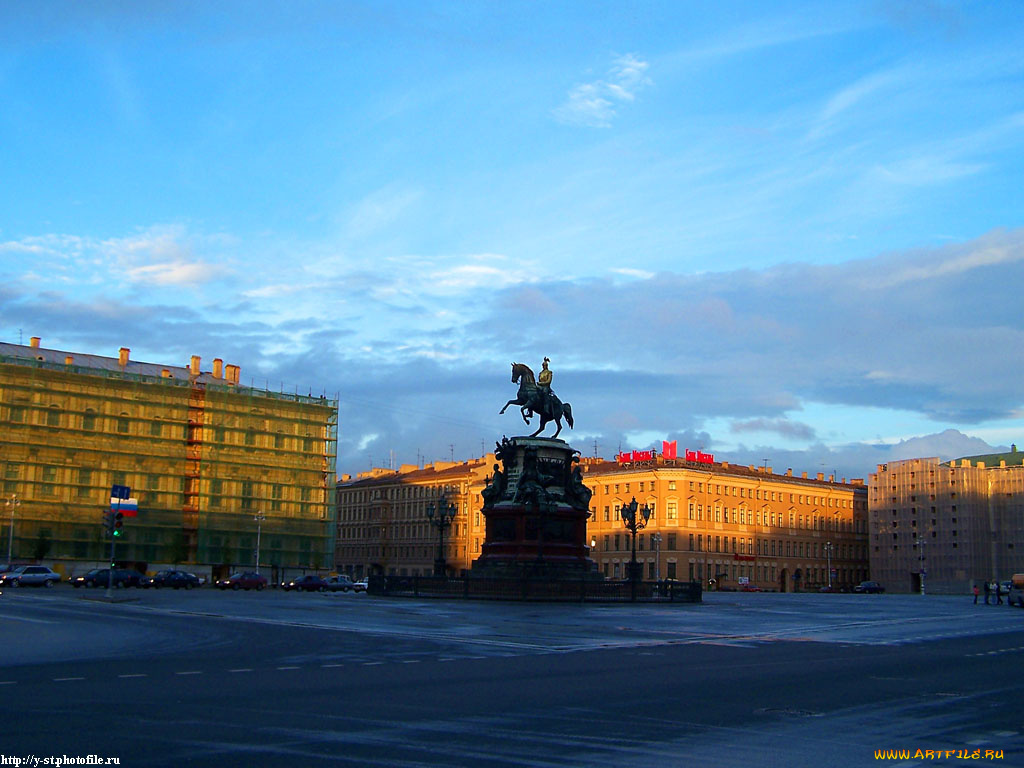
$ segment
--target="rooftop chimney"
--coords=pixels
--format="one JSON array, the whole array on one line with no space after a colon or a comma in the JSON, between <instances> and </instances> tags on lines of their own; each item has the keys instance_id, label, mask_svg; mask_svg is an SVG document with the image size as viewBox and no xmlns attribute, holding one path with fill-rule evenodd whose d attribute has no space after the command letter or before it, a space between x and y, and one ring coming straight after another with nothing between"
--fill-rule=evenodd
<instances>
[{"instance_id":1,"label":"rooftop chimney","mask_svg":"<svg viewBox=\"0 0 1024 768\"><path fill-rule=\"evenodd\" d=\"M190 361L190 372L192 376L198 376L200 373L200 356L192 355Z\"/></svg>"},{"instance_id":2,"label":"rooftop chimney","mask_svg":"<svg viewBox=\"0 0 1024 768\"><path fill-rule=\"evenodd\" d=\"M30 338L30 348L39 348L40 344L40 337L34 336Z\"/></svg>"},{"instance_id":3,"label":"rooftop chimney","mask_svg":"<svg viewBox=\"0 0 1024 768\"><path fill-rule=\"evenodd\" d=\"M212 374L214 378L219 379L223 378L223 360L220 358L214 358L213 365Z\"/></svg>"},{"instance_id":4,"label":"rooftop chimney","mask_svg":"<svg viewBox=\"0 0 1024 768\"><path fill-rule=\"evenodd\" d=\"M124 368L127 364L129 360L130 349L125 347L121 347L119 351L119 363L120 367Z\"/></svg>"}]
</instances>

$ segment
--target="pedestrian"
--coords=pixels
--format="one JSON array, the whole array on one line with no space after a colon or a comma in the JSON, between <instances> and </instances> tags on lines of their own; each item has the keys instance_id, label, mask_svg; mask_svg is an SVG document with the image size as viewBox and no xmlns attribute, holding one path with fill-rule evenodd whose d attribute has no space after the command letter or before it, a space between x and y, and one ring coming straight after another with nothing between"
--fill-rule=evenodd
<instances>
[{"instance_id":1,"label":"pedestrian","mask_svg":"<svg viewBox=\"0 0 1024 768\"><path fill-rule=\"evenodd\" d=\"M974 604L976 605L978 603L979 589L976 583L973 587Z\"/></svg>"},{"instance_id":2,"label":"pedestrian","mask_svg":"<svg viewBox=\"0 0 1024 768\"><path fill-rule=\"evenodd\" d=\"M999 581L993 582L993 586L997 600L997 605L1002 605L1000 586Z\"/></svg>"},{"instance_id":3,"label":"pedestrian","mask_svg":"<svg viewBox=\"0 0 1024 768\"><path fill-rule=\"evenodd\" d=\"M984 583L984 601L986 606L990 604L989 600L990 600L991 587L990 583L987 579Z\"/></svg>"}]
</instances>

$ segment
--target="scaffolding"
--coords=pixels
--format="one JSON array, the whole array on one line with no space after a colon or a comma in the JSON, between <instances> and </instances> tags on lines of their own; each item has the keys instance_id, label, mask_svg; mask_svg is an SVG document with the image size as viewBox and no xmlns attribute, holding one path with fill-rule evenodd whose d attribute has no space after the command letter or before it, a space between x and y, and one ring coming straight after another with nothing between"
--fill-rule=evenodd
<instances>
[{"instance_id":1,"label":"scaffolding","mask_svg":"<svg viewBox=\"0 0 1024 768\"><path fill-rule=\"evenodd\" d=\"M334 544L333 492L337 443L337 400L243 387L205 374L156 376L41 359L30 354L0 354L0 467L4 501L16 500L12 554L17 561L51 559L55 565L105 561L101 513L109 507L110 487L115 484L129 486L139 502L138 517L127 519L117 558L143 567L152 564L210 565L213 570L255 564L256 512L264 513L261 561L282 568L323 568L332 564ZM6 542L10 525L9 508L0 504L0 534Z\"/></svg>"}]
</instances>

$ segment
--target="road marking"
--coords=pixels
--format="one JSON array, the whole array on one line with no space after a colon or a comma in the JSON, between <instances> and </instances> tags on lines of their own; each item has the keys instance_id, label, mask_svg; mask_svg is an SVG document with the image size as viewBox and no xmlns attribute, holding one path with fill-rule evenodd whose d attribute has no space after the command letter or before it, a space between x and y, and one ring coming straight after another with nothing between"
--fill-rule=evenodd
<instances>
[{"instance_id":1,"label":"road marking","mask_svg":"<svg viewBox=\"0 0 1024 768\"><path fill-rule=\"evenodd\" d=\"M333 663L331 664L323 664L322 663L321 668L337 668L345 666L342 664L337 664Z\"/></svg>"},{"instance_id":2,"label":"road marking","mask_svg":"<svg viewBox=\"0 0 1024 768\"><path fill-rule=\"evenodd\" d=\"M141 678L149 676L144 673L137 673L135 674L122 674L118 675L118 678Z\"/></svg>"},{"instance_id":3,"label":"road marking","mask_svg":"<svg viewBox=\"0 0 1024 768\"><path fill-rule=\"evenodd\" d=\"M6 620L17 620L31 623L48 624L58 623L56 621L37 619L30 618L19 616L15 616L4 614L3 617Z\"/></svg>"},{"instance_id":4,"label":"road marking","mask_svg":"<svg viewBox=\"0 0 1024 768\"><path fill-rule=\"evenodd\" d=\"M277 669L280 670L296 670L301 668L298 666L278 666Z\"/></svg>"},{"instance_id":5,"label":"road marking","mask_svg":"<svg viewBox=\"0 0 1024 768\"><path fill-rule=\"evenodd\" d=\"M84 680L84 677L63 677L61 678L53 678L53 682L73 681L77 681Z\"/></svg>"},{"instance_id":6,"label":"road marking","mask_svg":"<svg viewBox=\"0 0 1024 768\"><path fill-rule=\"evenodd\" d=\"M179 671L174 673L179 676L195 675L199 675L203 673L202 671Z\"/></svg>"},{"instance_id":7,"label":"road marking","mask_svg":"<svg viewBox=\"0 0 1024 768\"><path fill-rule=\"evenodd\" d=\"M363 666L372 666L381 665L384 663L380 661L375 661L373 662L363 662Z\"/></svg>"},{"instance_id":8,"label":"road marking","mask_svg":"<svg viewBox=\"0 0 1024 768\"><path fill-rule=\"evenodd\" d=\"M237 668L227 670L231 673L246 673L254 671L252 668Z\"/></svg>"},{"instance_id":9,"label":"road marking","mask_svg":"<svg viewBox=\"0 0 1024 768\"><path fill-rule=\"evenodd\" d=\"M0 685L11 685L16 684L16 681L0 681Z\"/></svg>"},{"instance_id":10,"label":"road marking","mask_svg":"<svg viewBox=\"0 0 1024 768\"><path fill-rule=\"evenodd\" d=\"M414 660L403 660L402 663L407 664L413 664L420 663L421 660L417 659L412 659Z\"/></svg>"}]
</instances>

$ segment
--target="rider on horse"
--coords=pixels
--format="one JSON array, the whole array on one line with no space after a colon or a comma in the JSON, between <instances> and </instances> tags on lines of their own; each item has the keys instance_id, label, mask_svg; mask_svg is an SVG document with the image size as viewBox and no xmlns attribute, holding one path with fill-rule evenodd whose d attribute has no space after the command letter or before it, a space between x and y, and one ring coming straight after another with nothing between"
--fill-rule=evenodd
<instances>
[{"instance_id":1,"label":"rider on horse","mask_svg":"<svg viewBox=\"0 0 1024 768\"><path fill-rule=\"evenodd\" d=\"M551 387L551 383L553 375L548 366L550 361L548 357L544 357L542 364L542 369L539 374L537 379L539 407L532 410L541 412L546 404L549 412L554 410L552 401L553 395Z\"/></svg>"}]
</instances>

